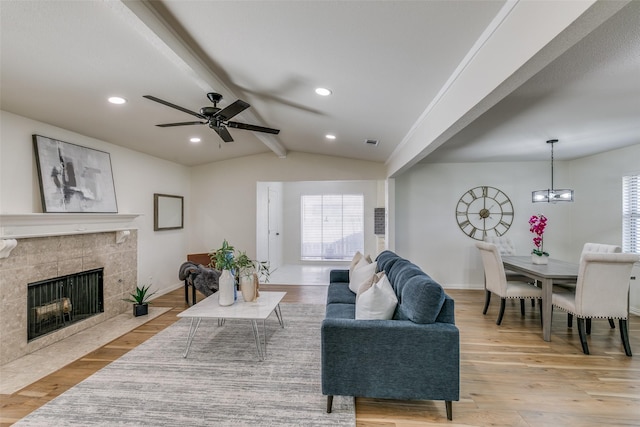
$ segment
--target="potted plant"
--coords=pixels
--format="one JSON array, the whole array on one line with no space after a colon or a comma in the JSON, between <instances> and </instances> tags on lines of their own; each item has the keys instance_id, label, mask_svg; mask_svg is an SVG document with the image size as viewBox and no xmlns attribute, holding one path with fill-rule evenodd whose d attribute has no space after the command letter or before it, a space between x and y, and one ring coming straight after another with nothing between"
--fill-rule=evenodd
<instances>
[{"instance_id":1,"label":"potted plant","mask_svg":"<svg viewBox=\"0 0 640 427\"><path fill-rule=\"evenodd\" d=\"M156 292L148 293L150 285L146 286L137 286L135 293L131 293L129 298L123 300L125 301L133 303L133 313L134 317L136 317L148 314L148 305L150 304L149 299Z\"/></svg>"},{"instance_id":2,"label":"potted plant","mask_svg":"<svg viewBox=\"0 0 640 427\"><path fill-rule=\"evenodd\" d=\"M218 300L220 305L225 306L231 305L235 302L236 298L235 275L236 263L234 258L235 248L228 243L224 238L222 246L218 249L210 253L210 257L216 269L223 271L219 279L219 291Z\"/></svg>"},{"instance_id":3,"label":"potted plant","mask_svg":"<svg viewBox=\"0 0 640 427\"><path fill-rule=\"evenodd\" d=\"M225 239L219 249L210 252L211 265L215 265L215 268L222 271L219 281L219 287L220 291L219 302L222 305L231 305L236 299L236 280L239 284L245 301L254 301L257 297L257 291L259 282L259 278L264 277L267 282L270 274L268 263L253 260L247 255L245 251L238 251Z\"/></svg>"},{"instance_id":4,"label":"potted plant","mask_svg":"<svg viewBox=\"0 0 640 427\"><path fill-rule=\"evenodd\" d=\"M269 267L267 262L256 261L249 258L245 251L241 251L235 259L235 263L238 273L240 288L244 300L248 302L255 301L259 295L258 291L259 285L259 278L264 276L266 282L268 282L269 276Z\"/></svg>"},{"instance_id":5,"label":"potted plant","mask_svg":"<svg viewBox=\"0 0 640 427\"><path fill-rule=\"evenodd\" d=\"M533 240L535 247L532 251L532 262L535 264L547 264L548 262L549 252L544 251L543 240L543 236L547 223L547 218L541 214L539 215L534 215L529 219L530 230L535 236Z\"/></svg>"}]
</instances>

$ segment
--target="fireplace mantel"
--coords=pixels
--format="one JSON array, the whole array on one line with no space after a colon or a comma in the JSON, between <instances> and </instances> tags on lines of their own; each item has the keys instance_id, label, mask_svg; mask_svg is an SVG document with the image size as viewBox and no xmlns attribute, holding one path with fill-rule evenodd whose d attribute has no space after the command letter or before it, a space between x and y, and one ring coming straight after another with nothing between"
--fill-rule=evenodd
<instances>
[{"instance_id":1,"label":"fireplace mantel","mask_svg":"<svg viewBox=\"0 0 640 427\"><path fill-rule=\"evenodd\" d=\"M14 239L68 235L130 230L137 228L133 223L140 214L114 214L92 213L28 213L26 214L0 214L0 239Z\"/></svg>"}]
</instances>

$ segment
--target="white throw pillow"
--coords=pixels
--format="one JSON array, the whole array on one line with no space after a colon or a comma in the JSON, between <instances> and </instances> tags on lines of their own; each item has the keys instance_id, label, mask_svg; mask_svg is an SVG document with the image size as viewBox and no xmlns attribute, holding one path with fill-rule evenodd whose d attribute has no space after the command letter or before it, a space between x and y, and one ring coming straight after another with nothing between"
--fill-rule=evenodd
<instances>
[{"instance_id":1,"label":"white throw pillow","mask_svg":"<svg viewBox=\"0 0 640 427\"><path fill-rule=\"evenodd\" d=\"M356 301L362 293L363 293L376 283L385 275L384 271L376 273L373 276L361 284L358 288L358 290L356 296Z\"/></svg>"},{"instance_id":2,"label":"white throw pillow","mask_svg":"<svg viewBox=\"0 0 640 427\"><path fill-rule=\"evenodd\" d=\"M362 253L359 251L357 251L352 260L349 267L349 273L351 274L363 257Z\"/></svg>"},{"instance_id":3,"label":"white throw pillow","mask_svg":"<svg viewBox=\"0 0 640 427\"><path fill-rule=\"evenodd\" d=\"M350 277L349 289L355 294L358 290L359 286L364 282L372 277L375 273L377 262L369 263L363 258L358 264L351 274Z\"/></svg>"},{"instance_id":4,"label":"white throw pillow","mask_svg":"<svg viewBox=\"0 0 640 427\"><path fill-rule=\"evenodd\" d=\"M356 319L363 320L388 320L392 319L398 300L396 295L385 274L384 276L366 291L361 294L357 300L356 305Z\"/></svg>"}]
</instances>

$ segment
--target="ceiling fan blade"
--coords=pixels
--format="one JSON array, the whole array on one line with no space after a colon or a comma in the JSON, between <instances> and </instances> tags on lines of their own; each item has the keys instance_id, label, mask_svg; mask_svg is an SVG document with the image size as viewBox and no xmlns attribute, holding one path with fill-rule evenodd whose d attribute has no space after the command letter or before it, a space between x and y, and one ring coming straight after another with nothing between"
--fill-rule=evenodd
<instances>
[{"instance_id":1,"label":"ceiling fan blade","mask_svg":"<svg viewBox=\"0 0 640 427\"><path fill-rule=\"evenodd\" d=\"M234 128L261 132L273 134L279 134L280 130L278 129L274 129L255 125L247 124L236 122L227 122L227 126Z\"/></svg>"},{"instance_id":2,"label":"ceiling fan blade","mask_svg":"<svg viewBox=\"0 0 640 427\"><path fill-rule=\"evenodd\" d=\"M217 127L212 127L217 134L222 138L224 142L230 142L234 141L227 129L223 126L219 126Z\"/></svg>"},{"instance_id":3,"label":"ceiling fan blade","mask_svg":"<svg viewBox=\"0 0 640 427\"><path fill-rule=\"evenodd\" d=\"M207 124L207 122L191 121L193 122L181 122L177 123L159 124L155 126L162 127L172 127L179 126L192 125L203 124Z\"/></svg>"},{"instance_id":4,"label":"ceiling fan blade","mask_svg":"<svg viewBox=\"0 0 640 427\"><path fill-rule=\"evenodd\" d=\"M201 119L207 120L208 119L204 116L198 113L179 106L169 102L150 95L144 95L143 97L156 102L178 110L197 117Z\"/></svg>"},{"instance_id":5,"label":"ceiling fan blade","mask_svg":"<svg viewBox=\"0 0 640 427\"><path fill-rule=\"evenodd\" d=\"M231 104L217 113L216 112L215 117L216 117L223 121L226 121L231 118L250 107L251 105L241 100L237 100Z\"/></svg>"}]
</instances>

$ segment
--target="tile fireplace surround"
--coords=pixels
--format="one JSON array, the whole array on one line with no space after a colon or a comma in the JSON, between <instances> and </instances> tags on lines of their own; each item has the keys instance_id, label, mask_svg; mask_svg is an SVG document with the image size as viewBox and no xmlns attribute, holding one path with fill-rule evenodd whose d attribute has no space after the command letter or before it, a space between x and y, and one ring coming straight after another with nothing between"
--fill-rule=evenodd
<instances>
[{"instance_id":1,"label":"tile fireplace surround","mask_svg":"<svg viewBox=\"0 0 640 427\"><path fill-rule=\"evenodd\" d=\"M131 229L127 239L117 239L117 231L97 232L82 234L51 235L17 238L17 245L6 258L0 258L0 366L118 315L131 310L131 304L121 300L135 290L137 279L137 230ZM101 267L104 267L104 312L82 321L31 341L27 343L27 288L29 283Z\"/></svg>"}]
</instances>

